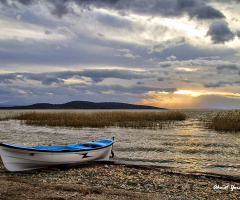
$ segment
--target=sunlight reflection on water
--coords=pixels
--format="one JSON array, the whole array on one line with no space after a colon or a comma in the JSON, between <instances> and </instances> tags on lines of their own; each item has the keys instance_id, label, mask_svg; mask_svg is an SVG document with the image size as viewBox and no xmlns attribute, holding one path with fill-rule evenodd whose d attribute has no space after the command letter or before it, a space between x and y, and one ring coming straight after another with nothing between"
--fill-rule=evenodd
<instances>
[{"instance_id":1,"label":"sunlight reflection on water","mask_svg":"<svg viewBox=\"0 0 240 200\"><path fill-rule=\"evenodd\" d=\"M221 133L204 128L200 123L200 119L204 119L215 114L218 111L184 110L189 117L186 121L177 123L173 128L167 129L138 129L111 127L112 128L87 128L79 129L75 128L53 127L44 127L28 126L18 121L13 120L5 121L0 121L0 141L12 144L34 146L40 145L61 144L74 143L105 139L115 137L114 152L115 150L115 160L128 163L150 165L156 165L187 172L198 172L215 173L235 176L240 178L240 159L239 155L240 133ZM11 111L0 110L0 117L13 114L20 111L15 110Z\"/></svg>"}]
</instances>

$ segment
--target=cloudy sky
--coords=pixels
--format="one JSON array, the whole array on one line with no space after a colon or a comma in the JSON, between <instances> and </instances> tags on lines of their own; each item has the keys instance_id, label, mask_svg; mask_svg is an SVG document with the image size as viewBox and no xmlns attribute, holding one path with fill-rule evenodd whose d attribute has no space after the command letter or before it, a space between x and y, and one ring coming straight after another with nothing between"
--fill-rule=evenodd
<instances>
[{"instance_id":1,"label":"cloudy sky","mask_svg":"<svg viewBox=\"0 0 240 200\"><path fill-rule=\"evenodd\" d=\"M11 105L23 105L41 102L50 103L63 103L75 100L80 100L98 102L120 102L142 104L168 108L216 108L233 109L240 108L240 0L116 0L0 0L0 104Z\"/></svg>"}]
</instances>

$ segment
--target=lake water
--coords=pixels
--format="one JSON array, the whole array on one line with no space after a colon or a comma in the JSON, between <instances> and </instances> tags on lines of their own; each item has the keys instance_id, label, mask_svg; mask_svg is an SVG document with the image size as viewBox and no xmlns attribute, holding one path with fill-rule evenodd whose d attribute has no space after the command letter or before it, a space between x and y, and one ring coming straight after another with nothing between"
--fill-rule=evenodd
<instances>
[{"instance_id":1,"label":"lake water","mask_svg":"<svg viewBox=\"0 0 240 200\"><path fill-rule=\"evenodd\" d=\"M112 128L87 128L79 129L75 128L53 127L46 127L28 126L16 120L0 121L0 141L12 144L33 146L42 145L77 143L111 138L115 137L114 151L115 155L114 160L127 163L149 165L155 165L170 169L185 172L209 174L208 173L228 175L240 178L240 159L239 155L240 151L240 133L227 133L219 132L207 129L201 125L200 120L214 115L219 111L213 110L182 110L188 115L188 119L182 122L178 122L172 128L164 129L138 129L111 127ZM12 115L19 112L25 112L27 111L9 110L0 110L0 117ZM93 111L85 111L81 110L80 112L95 112Z\"/></svg>"}]
</instances>

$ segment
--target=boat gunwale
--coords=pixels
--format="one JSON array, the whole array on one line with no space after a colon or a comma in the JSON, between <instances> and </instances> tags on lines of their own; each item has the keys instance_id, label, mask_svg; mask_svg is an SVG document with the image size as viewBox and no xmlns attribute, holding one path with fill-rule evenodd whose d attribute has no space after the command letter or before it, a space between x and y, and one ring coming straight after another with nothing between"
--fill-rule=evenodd
<instances>
[{"instance_id":1,"label":"boat gunwale","mask_svg":"<svg viewBox=\"0 0 240 200\"><path fill-rule=\"evenodd\" d=\"M30 149L23 146L21 147L13 146L9 144L0 142L0 146L4 146L3 147L15 149L23 151L32 151L37 152L54 153L67 153L74 152L89 151L100 150L108 147L112 145L113 145L114 141L114 139L108 139L113 141L109 144L105 146L95 148L87 149L70 150L70 149L57 150L37 149ZM96 141L94 142L98 142L100 141ZM81 144L80 142L79 144ZM82 144L84 144L83 142Z\"/></svg>"}]
</instances>

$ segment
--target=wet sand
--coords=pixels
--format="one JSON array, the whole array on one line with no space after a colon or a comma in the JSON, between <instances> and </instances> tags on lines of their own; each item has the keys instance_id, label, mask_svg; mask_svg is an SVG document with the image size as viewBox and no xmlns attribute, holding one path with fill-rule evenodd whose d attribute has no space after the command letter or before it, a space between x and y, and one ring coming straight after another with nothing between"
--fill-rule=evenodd
<instances>
[{"instance_id":1,"label":"wet sand","mask_svg":"<svg viewBox=\"0 0 240 200\"><path fill-rule=\"evenodd\" d=\"M7 172L0 161L0 199L10 200L19 199L43 199L47 200L88 199L176 199L239 199L240 195L240 180L229 177L215 177L203 175L182 174L159 168L143 166L130 166L111 163L93 163L81 165L71 166L64 168L54 168L28 171L19 173Z\"/></svg>"}]
</instances>

